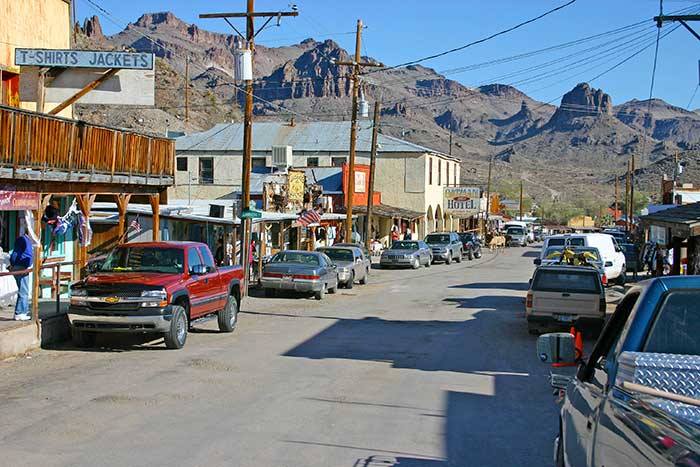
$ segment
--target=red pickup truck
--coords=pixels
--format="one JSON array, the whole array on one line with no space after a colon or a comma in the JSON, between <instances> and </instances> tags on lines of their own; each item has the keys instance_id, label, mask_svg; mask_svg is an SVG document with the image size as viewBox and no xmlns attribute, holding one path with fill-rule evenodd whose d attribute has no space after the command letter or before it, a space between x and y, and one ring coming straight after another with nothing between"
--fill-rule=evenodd
<instances>
[{"instance_id":1,"label":"red pickup truck","mask_svg":"<svg viewBox=\"0 0 700 467\"><path fill-rule=\"evenodd\" d=\"M242 294L243 271L240 266L218 268L207 245L194 242L154 242L149 243L128 243L119 246L109 255L97 272L90 274L87 278L72 285L70 291L69 319L74 343L81 347L93 346L97 332L158 333L163 335L166 347L174 349L182 348L185 344L189 327L193 320L217 313L220 332L231 332L236 328L238 308Z\"/></svg>"}]
</instances>

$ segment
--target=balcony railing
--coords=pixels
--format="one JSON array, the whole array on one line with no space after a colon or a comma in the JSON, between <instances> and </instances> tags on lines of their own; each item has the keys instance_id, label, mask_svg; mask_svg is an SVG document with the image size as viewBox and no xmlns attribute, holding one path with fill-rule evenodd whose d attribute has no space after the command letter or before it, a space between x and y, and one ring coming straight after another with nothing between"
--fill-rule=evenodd
<instances>
[{"instance_id":1,"label":"balcony railing","mask_svg":"<svg viewBox=\"0 0 700 467\"><path fill-rule=\"evenodd\" d=\"M87 182L92 181L167 186L173 184L175 148L174 140L89 124L79 121L66 119L4 106L0 107L0 178L21 178L31 172L31 179L39 179L49 172L51 180L58 181L63 177L70 182ZM11 175L7 169L12 169Z\"/></svg>"}]
</instances>

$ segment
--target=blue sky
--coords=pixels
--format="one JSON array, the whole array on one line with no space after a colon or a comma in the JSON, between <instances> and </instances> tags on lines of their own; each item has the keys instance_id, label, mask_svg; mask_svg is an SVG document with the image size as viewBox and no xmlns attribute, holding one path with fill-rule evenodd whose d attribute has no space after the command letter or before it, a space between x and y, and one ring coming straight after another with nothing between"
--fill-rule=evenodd
<instances>
[{"instance_id":1,"label":"blue sky","mask_svg":"<svg viewBox=\"0 0 700 467\"><path fill-rule=\"evenodd\" d=\"M588 80L654 41L655 29L651 19L659 10L659 0L578 0L573 5L513 32L482 44L421 64L443 71L528 52L564 43L647 20L646 24L575 47L544 53L524 59L468 71L451 73L447 76L470 87L494 81L513 84L537 99L544 101L556 99L579 82ZM369 55L393 65L459 46L515 24L566 2L562 0L447 0L427 2L418 0L356 0L352 1L296 0L300 17L283 19L282 26L265 29L256 40L265 45L276 46L299 42L305 38L332 39L348 50L354 48L353 32L358 17L365 23L363 55ZM172 0L91 0L112 14L110 18L99 12L86 0L77 0L78 19L97 13L107 34L118 32L128 21L135 21L143 12L172 11L183 20L196 23L202 28L229 33L231 28L222 20L199 20L197 15L204 12L243 11L245 0L211 1ZM683 28L678 28L661 41L654 96L686 108L699 80L698 62L700 43ZM615 105L633 98L646 99L649 93L653 55L653 45L616 69L595 80L592 84L611 94ZM665 12L694 7L700 13L700 1L664 0ZM255 8L261 11L287 9L288 0L257 0ZM568 60L541 70L525 72L525 68L545 63L569 55ZM605 49L582 51L612 40ZM700 91L690 107L700 108ZM700 31L700 22L694 26Z\"/></svg>"}]
</instances>

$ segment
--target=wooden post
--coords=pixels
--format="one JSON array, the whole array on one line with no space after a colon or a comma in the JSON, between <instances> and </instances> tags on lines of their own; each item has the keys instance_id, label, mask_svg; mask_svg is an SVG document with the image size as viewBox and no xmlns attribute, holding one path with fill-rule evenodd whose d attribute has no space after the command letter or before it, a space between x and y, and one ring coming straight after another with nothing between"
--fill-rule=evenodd
<instances>
[{"instance_id":1,"label":"wooden post","mask_svg":"<svg viewBox=\"0 0 700 467\"><path fill-rule=\"evenodd\" d=\"M377 145L379 119L381 114L380 109L381 105L379 100L375 101L374 115L370 164L369 182L367 204L367 210L365 232L365 245L367 249L370 249L372 232L371 233L372 221L373 201L375 180Z\"/></svg>"},{"instance_id":2,"label":"wooden post","mask_svg":"<svg viewBox=\"0 0 700 467\"><path fill-rule=\"evenodd\" d=\"M94 194L89 195L84 194L75 196L79 208L84 217L88 219L90 215L92 205L93 205L96 195ZM76 263L77 273L78 278L82 278L82 273L87 263L87 246L78 245L77 252L77 259Z\"/></svg>"},{"instance_id":3,"label":"wooden post","mask_svg":"<svg viewBox=\"0 0 700 467\"><path fill-rule=\"evenodd\" d=\"M37 100L36 111L39 113L44 113L45 101L45 81L46 73L48 70L47 68L43 68L39 70L37 84Z\"/></svg>"},{"instance_id":4,"label":"wooden post","mask_svg":"<svg viewBox=\"0 0 700 467\"><path fill-rule=\"evenodd\" d=\"M152 211L152 241L156 242L160 241L160 195L150 195L150 203Z\"/></svg>"},{"instance_id":5,"label":"wooden post","mask_svg":"<svg viewBox=\"0 0 700 467\"><path fill-rule=\"evenodd\" d=\"M117 194L115 198L118 209L119 218L118 223L118 244L124 243L126 240L125 232L126 234L126 220L127 210L131 195L123 194Z\"/></svg>"},{"instance_id":6,"label":"wooden post","mask_svg":"<svg viewBox=\"0 0 700 467\"><path fill-rule=\"evenodd\" d=\"M263 267L263 258L266 254L267 235L266 224L263 222L260 223L259 242L258 267L258 281L260 284L261 280Z\"/></svg>"},{"instance_id":7,"label":"wooden post","mask_svg":"<svg viewBox=\"0 0 700 467\"><path fill-rule=\"evenodd\" d=\"M32 320L35 324L36 328L36 336L39 341L41 338L41 332L39 314L39 303L41 292L40 283L43 249L41 241L42 237L42 232L41 217L50 200L51 195L40 195L41 203L38 210L34 212L34 224L33 229L39 241L38 245L34 246L33 251L32 280L31 315Z\"/></svg>"}]
</instances>

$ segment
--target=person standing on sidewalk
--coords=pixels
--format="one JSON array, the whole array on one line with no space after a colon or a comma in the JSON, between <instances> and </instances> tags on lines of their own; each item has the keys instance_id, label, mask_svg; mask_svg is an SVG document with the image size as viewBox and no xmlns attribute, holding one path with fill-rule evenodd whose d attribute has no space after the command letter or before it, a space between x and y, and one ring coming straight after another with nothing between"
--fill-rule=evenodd
<instances>
[{"instance_id":1,"label":"person standing on sidewalk","mask_svg":"<svg viewBox=\"0 0 700 467\"><path fill-rule=\"evenodd\" d=\"M10 257L10 271L16 271L25 270L31 267L33 262L33 246L30 237L25 233L16 239L15 245ZM20 321L26 321L31 319L29 307L29 274L14 275L17 284L18 292L15 310L14 319Z\"/></svg>"}]
</instances>

